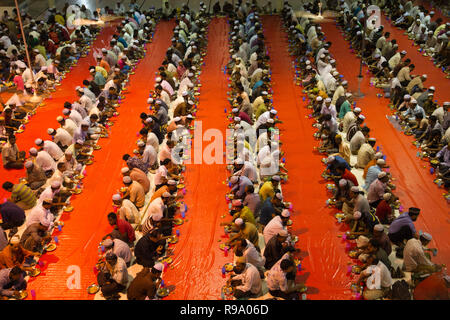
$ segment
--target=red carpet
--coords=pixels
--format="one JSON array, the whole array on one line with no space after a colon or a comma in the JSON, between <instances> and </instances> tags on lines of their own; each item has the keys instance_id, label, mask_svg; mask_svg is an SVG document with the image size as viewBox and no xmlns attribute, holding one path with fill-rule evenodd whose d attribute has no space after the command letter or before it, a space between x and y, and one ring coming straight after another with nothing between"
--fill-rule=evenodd
<instances>
[{"instance_id":1,"label":"red carpet","mask_svg":"<svg viewBox=\"0 0 450 320\"><path fill-rule=\"evenodd\" d=\"M348 258L345 253L342 240L336 236L341 233L338 224L325 205L325 201L329 198L325 187L325 183L320 176L324 168L320 160L323 156L312 149L319 144L313 137L311 122L305 119L309 112L301 98L301 88L296 86L294 82L294 71L292 67L292 61L287 50L288 46L286 34L281 28L281 18L277 16L268 16L263 18L263 22L266 44L268 46L272 73L273 103L278 112L278 116L284 123L279 125L281 135L280 139L283 143L282 149L285 153L286 166L288 170L289 182L282 186L284 198L293 203L293 222L292 231L300 237L297 245L302 251L303 260L302 265L303 271L300 277L305 281L308 288L308 299L317 299L337 300L350 298L349 280L346 276Z\"/></svg>"},{"instance_id":2,"label":"red carpet","mask_svg":"<svg viewBox=\"0 0 450 320\"><path fill-rule=\"evenodd\" d=\"M226 258L219 248L219 244L228 240L221 237L224 233L224 229L218 225L225 220L220 217L226 214L229 221L228 208L225 201L225 194L228 190L227 186L222 183L228 176L225 164L204 164L187 164L185 175L187 193L184 200L188 207L185 223L180 227L180 240L174 247L174 269L169 269L163 276L166 285L175 285L176 289L167 299L179 300L188 299L198 300L207 299L220 299L220 289L225 283L221 273L222 266L226 263L232 261L232 251ZM228 60L228 26L225 18L214 18L210 24L208 37L209 41L203 69L200 78L202 86L196 121L202 121L203 133L208 129L219 129L224 136L227 123L224 109L229 107L227 100L227 79L221 70L226 64ZM202 146L196 146L193 142L193 148L206 148L211 142L204 141ZM220 145L224 146L224 142L220 141Z\"/></svg>"},{"instance_id":3,"label":"red carpet","mask_svg":"<svg viewBox=\"0 0 450 320\"><path fill-rule=\"evenodd\" d=\"M398 190L394 191L406 209L412 206L421 208L421 214L416 223L416 229L428 232L433 236L433 240L429 247L438 248L439 252L437 257L433 258L434 263L444 263L448 265L450 261L450 244L448 240L448 233L450 221L448 215L450 207L442 195L444 190L439 188L432 182L436 175L431 175L429 171L429 164L419 159L416 155L418 149L412 145L413 139L396 130L385 117L391 113L388 107L388 99L375 97L380 90L369 85L371 75L366 73L367 67L363 72L364 77L361 90L366 96L357 102L366 118L365 122L371 130L370 135L377 138L377 144L388 158L386 159ZM357 77L360 61L355 55L351 53L347 43L334 23L322 23L322 29L328 39L332 40L333 44L330 51L336 60L338 71L348 80L350 90L357 91ZM440 82L433 82L442 99L449 100L448 84L445 79ZM413 53L410 49L411 53L411 58L418 68L426 69L420 59L414 59ZM435 70L426 70L429 76L433 75Z\"/></svg>"},{"instance_id":4,"label":"red carpet","mask_svg":"<svg viewBox=\"0 0 450 320\"><path fill-rule=\"evenodd\" d=\"M64 213L60 219L66 223L61 233L56 232L60 243L56 251L42 256L41 260L46 261L40 276L29 282L29 289L36 290L36 299L92 299L93 296L88 295L86 289L92 283L96 283L96 278L93 272L93 267L97 261L97 247L102 237L111 230L106 217L112 209L111 197L121 185L121 177L120 168L124 165L121 159L122 155L132 151L135 146L136 133L141 127L139 116L141 112L148 111L146 102L149 92L154 83L154 75L161 63L170 44L174 22L161 22L157 26L153 42L147 46L147 54L138 66L128 85L129 89L125 99L118 110L120 114L111 130L110 137L99 142L103 148L95 153L94 164L88 167L82 194L72 198L71 202L75 209L70 213ZM71 274L66 272L70 266L80 267L81 279L81 285L79 289L68 289L67 283Z\"/></svg>"},{"instance_id":5,"label":"red carpet","mask_svg":"<svg viewBox=\"0 0 450 320\"><path fill-rule=\"evenodd\" d=\"M450 79L445 78L446 74L440 68L436 67L430 59L430 57L424 57L421 52L418 52L419 46L414 46L414 42L408 39L408 36L403 34L406 30L399 30L388 21L386 19L385 15L383 14L381 23L385 26L384 30L391 33L390 39L396 39L399 47L399 51L406 50L407 52L406 58L409 58L416 67L412 74L416 75L427 74L428 78L424 83L425 87L435 86L436 90L434 99L435 98L441 106L444 101L450 101L450 91L448 90L450 83Z\"/></svg>"},{"instance_id":6,"label":"red carpet","mask_svg":"<svg viewBox=\"0 0 450 320\"><path fill-rule=\"evenodd\" d=\"M26 151L28 157L28 151L31 147L35 147L34 142L36 138L49 139L50 137L47 133L47 129L51 127L55 128L59 127L56 117L62 115L63 105L65 101L73 102L78 97L75 91L76 86L82 86L82 81L90 77L89 66L96 63L93 54L104 47L109 47L109 42L115 30L116 25L109 25L101 31L94 42L88 55L84 58L80 58L77 65L70 71L62 81L60 86L52 94L52 98L44 100L45 106L38 108L35 115L31 118L29 123L25 125L25 132L16 135L19 149ZM20 178L25 176L25 169L21 170L5 170L1 164L0 169L1 184L5 181L10 181L16 184ZM0 200L11 195L0 188ZM4 94L2 97L6 103L10 95Z\"/></svg>"}]
</instances>

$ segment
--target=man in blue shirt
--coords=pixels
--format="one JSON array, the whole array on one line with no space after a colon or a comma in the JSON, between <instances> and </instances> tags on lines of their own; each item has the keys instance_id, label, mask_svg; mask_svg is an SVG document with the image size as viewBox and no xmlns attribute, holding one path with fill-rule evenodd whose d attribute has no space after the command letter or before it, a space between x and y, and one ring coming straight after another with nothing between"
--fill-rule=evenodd
<instances>
[{"instance_id":1,"label":"man in blue shirt","mask_svg":"<svg viewBox=\"0 0 450 320\"><path fill-rule=\"evenodd\" d=\"M327 160L327 169L330 173L330 174L334 176L338 176L339 174L336 170L336 169L340 164L344 165L350 172L351 168L350 166L342 157L335 155L337 156L329 156Z\"/></svg>"},{"instance_id":2,"label":"man in blue shirt","mask_svg":"<svg viewBox=\"0 0 450 320\"><path fill-rule=\"evenodd\" d=\"M235 193L235 198L242 199L245 195L245 188L248 186L253 186L253 184L251 180L245 176L232 176L230 180L230 181L233 186L231 192Z\"/></svg>"},{"instance_id":3,"label":"man in blue shirt","mask_svg":"<svg viewBox=\"0 0 450 320\"><path fill-rule=\"evenodd\" d=\"M388 236L392 243L393 243L399 247L397 251L397 257L401 258L403 249L405 245L404 241L413 238L419 239L419 235L417 233L415 228L414 223L417 219L420 213L420 208L411 207L408 212L403 213L394 220L389 227Z\"/></svg>"}]
</instances>

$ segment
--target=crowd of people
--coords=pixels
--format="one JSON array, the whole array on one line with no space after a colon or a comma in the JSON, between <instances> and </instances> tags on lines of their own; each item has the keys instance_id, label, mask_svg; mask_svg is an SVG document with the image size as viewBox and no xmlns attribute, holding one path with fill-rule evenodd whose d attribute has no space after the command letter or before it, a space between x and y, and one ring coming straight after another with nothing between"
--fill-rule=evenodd
<instances>
[{"instance_id":1,"label":"crowd of people","mask_svg":"<svg viewBox=\"0 0 450 320\"><path fill-rule=\"evenodd\" d=\"M297 257L300 250L294 247L298 239L287 227L292 224L291 216L292 206L283 198L281 184L287 180L287 173L282 160L284 153L280 147L281 143L277 126L280 122L272 102L270 58L266 53L262 23L259 13L263 12L254 4L238 2L234 13L230 18L230 51L231 59L226 67L230 80L229 100L231 107L228 117L230 121L229 128L233 129L233 135L227 142L227 158L231 174L228 180L231 190L226 196L230 210L231 220L222 223L229 238L225 245L224 250L232 249L234 253L234 267L223 271L231 273L222 291L223 298L248 299L300 299L300 295L306 292L305 284L295 282L297 271L301 262Z\"/></svg>"},{"instance_id":2,"label":"crowd of people","mask_svg":"<svg viewBox=\"0 0 450 320\"><path fill-rule=\"evenodd\" d=\"M26 168L26 175L16 184L9 181L2 182L3 189L11 193L7 201L0 205L1 223L0 268L9 271L11 280L19 268L22 276L18 281L25 281L29 275L34 276L39 274L34 257L38 257L48 249L57 244L57 237L52 238L52 234L55 229L61 230L63 223L59 221L59 216L63 211L68 212L74 209L70 204L70 196L81 192L85 166L92 163L93 151L100 148L96 143L99 139L108 137L108 128L114 124L112 117L119 115L117 109L124 98L123 93L135 66L145 54L145 45L151 41L153 29L158 18L153 12L128 11L124 20L118 25L109 47L101 48L102 55L97 58L97 64L90 67L91 77L83 81L83 85L76 88L78 99L72 103L67 101L63 105L63 115L56 118L60 127L47 129L49 138L40 137L35 140L36 147L31 148L28 152L20 151L16 143L16 136L12 130L7 132L7 142L2 149L3 168L12 170ZM18 291L26 287L26 283L11 289L12 282L4 281L0 290L1 298L18 297ZM8 101L3 113L6 119L9 110L17 105ZM32 61L32 67L42 74L42 67ZM52 8L47 22L43 21L42 25L55 19ZM73 52L69 55L69 60L76 59ZM72 34L80 32L74 29ZM14 96L21 95L20 90Z\"/></svg>"},{"instance_id":3,"label":"crowd of people","mask_svg":"<svg viewBox=\"0 0 450 320\"><path fill-rule=\"evenodd\" d=\"M357 260L357 267L352 270L360 275L352 287L357 295L369 300L388 298L397 299L411 298L411 292L422 299L448 299L446 287L449 283L442 266L432 262L432 258L437 252L426 247L433 238L430 234L417 231L414 224L420 214L421 209L412 207L403 213L386 161L386 157L376 147L376 138L370 136L370 129L364 123L365 117L362 113L362 109L354 103L352 94L348 89L348 81L341 76L337 69L337 65L330 51L332 43L324 40L324 34L316 21L305 16L297 18L291 6L286 2L282 13L290 42L290 51L295 60L299 76L297 83L302 86L314 119L313 127L317 129L315 136L320 142L318 151L327 155L322 161L327 165L322 177L333 182L327 185L334 195L326 202L340 211L336 215L337 220L348 225L349 230L343 237L348 241L349 256ZM344 13L336 20L350 36L353 48L364 58L383 57L375 46L382 35L382 28L364 33L367 37L365 51L361 51L362 32L357 22L364 14L365 5L357 1L348 4L342 1L341 6ZM385 60L384 68L398 68L397 64L402 63L400 57L395 64L388 62L396 59ZM432 276L436 278L431 287L425 280ZM422 87L409 94L420 93ZM408 282L392 280L406 278ZM398 53L402 59L406 53ZM417 76L422 81L427 77Z\"/></svg>"},{"instance_id":4,"label":"crowd of people","mask_svg":"<svg viewBox=\"0 0 450 320\"><path fill-rule=\"evenodd\" d=\"M142 125L137 142L137 149L133 150L133 155L124 154L122 159L127 163L121 170L124 186L112 198L114 210L105 217L113 228L111 232L104 236L99 246L99 259L96 266L98 286L101 291L95 298L111 300L118 299L139 300L163 298L170 293L170 288L166 287L162 278L163 273L172 261L173 249L168 246L179 241L173 227L182 223L187 208L181 200L184 194L184 161L190 149L190 139L197 108L200 85L199 78L207 43L207 28L210 18L206 11L206 5L201 2L199 12L195 13L186 6L182 7L179 15L175 16L176 25L171 45L167 50L166 55L155 81L155 86L147 102L151 113L140 113Z\"/></svg>"}]
</instances>

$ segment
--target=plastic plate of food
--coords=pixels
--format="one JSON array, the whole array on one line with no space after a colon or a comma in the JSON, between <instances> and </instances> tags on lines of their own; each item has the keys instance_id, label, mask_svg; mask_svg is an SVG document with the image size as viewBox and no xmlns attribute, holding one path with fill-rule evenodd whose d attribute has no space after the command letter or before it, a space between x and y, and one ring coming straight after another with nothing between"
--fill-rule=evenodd
<instances>
[{"instance_id":1,"label":"plastic plate of food","mask_svg":"<svg viewBox=\"0 0 450 320\"><path fill-rule=\"evenodd\" d=\"M341 213L337 213L336 215L335 213L335 218L338 219L344 219L345 218L345 214Z\"/></svg>"},{"instance_id":2,"label":"plastic plate of food","mask_svg":"<svg viewBox=\"0 0 450 320\"><path fill-rule=\"evenodd\" d=\"M74 207L70 205L64 207L64 212L69 212L73 211Z\"/></svg>"},{"instance_id":3,"label":"plastic plate of food","mask_svg":"<svg viewBox=\"0 0 450 320\"><path fill-rule=\"evenodd\" d=\"M178 242L179 239L178 238L176 235L173 235L167 239L170 244L174 244Z\"/></svg>"},{"instance_id":4,"label":"plastic plate of food","mask_svg":"<svg viewBox=\"0 0 450 320\"><path fill-rule=\"evenodd\" d=\"M157 296L163 298L161 297L165 297L169 295L170 293L169 289L165 287L158 289L156 294Z\"/></svg>"},{"instance_id":5,"label":"plastic plate of food","mask_svg":"<svg viewBox=\"0 0 450 320\"><path fill-rule=\"evenodd\" d=\"M94 150L98 150L102 148L101 147L100 145L94 145L93 148Z\"/></svg>"},{"instance_id":6,"label":"plastic plate of food","mask_svg":"<svg viewBox=\"0 0 450 320\"><path fill-rule=\"evenodd\" d=\"M46 245L44 249L45 251L50 252L56 250L57 246L55 245L57 244L51 243L47 245Z\"/></svg>"},{"instance_id":7,"label":"plastic plate of food","mask_svg":"<svg viewBox=\"0 0 450 320\"><path fill-rule=\"evenodd\" d=\"M352 268L352 272L356 274L360 274L362 270L362 267L358 265L354 265Z\"/></svg>"},{"instance_id":8,"label":"plastic plate of food","mask_svg":"<svg viewBox=\"0 0 450 320\"><path fill-rule=\"evenodd\" d=\"M19 129L15 132L18 133L22 133L25 131L23 129Z\"/></svg>"},{"instance_id":9,"label":"plastic plate of food","mask_svg":"<svg viewBox=\"0 0 450 320\"><path fill-rule=\"evenodd\" d=\"M73 193L76 194L80 194L82 191L82 189L80 188L76 188L78 189L75 189Z\"/></svg>"},{"instance_id":10,"label":"plastic plate of food","mask_svg":"<svg viewBox=\"0 0 450 320\"><path fill-rule=\"evenodd\" d=\"M291 226L293 223L293 222L290 218L287 223L287 226Z\"/></svg>"},{"instance_id":11,"label":"plastic plate of food","mask_svg":"<svg viewBox=\"0 0 450 320\"><path fill-rule=\"evenodd\" d=\"M100 289L99 285L95 284L90 284L92 285L88 286L87 291L88 294L96 294L99 290Z\"/></svg>"},{"instance_id":12,"label":"plastic plate of food","mask_svg":"<svg viewBox=\"0 0 450 320\"><path fill-rule=\"evenodd\" d=\"M164 257L160 259L159 258L159 262L165 264L163 263L171 264L173 262L173 258L171 257Z\"/></svg>"},{"instance_id":13,"label":"plastic plate of food","mask_svg":"<svg viewBox=\"0 0 450 320\"><path fill-rule=\"evenodd\" d=\"M226 286L223 286L221 290L225 295L229 295L233 294L234 290L232 286L224 285Z\"/></svg>"},{"instance_id":14,"label":"plastic plate of food","mask_svg":"<svg viewBox=\"0 0 450 320\"><path fill-rule=\"evenodd\" d=\"M231 263L227 263L222 267L224 267L226 272L229 272L233 271L234 267L235 266Z\"/></svg>"},{"instance_id":15,"label":"plastic plate of food","mask_svg":"<svg viewBox=\"0 0 450 320\"><path fill-rule=\"evenodd\" d=\"M298 242L299 239L298 236L293 236L295 237L292 237L291 241L294 243Z\"/></svg>"},{"instance_id":16,"label":"plastic plate of food","mask_svg":"<svg viewBox=\"0 0 450 320\"><path fill-rule=\"evenodd\" d=\"M93 160L92 159L88 159L90 160L87 160L85 164L88 165L89 165L93 164Z\"/></svg>"},{"instance_id":17,"label":"plastic plate of food","mask_svg":"<svg viewBox=\"0 0 450 320\"><path fill-rule=\"evenodd\" d=\"M179 189L181 189L185 187L184 184L178 184L177 187Z\"/></svg>"},{"instance_id":18,"label":"plastic plate of food","mask_svg":"<svg viewBox=\"0 0 450 320\"><path fill-rule=\"evenodd\" d=\"M349 257L350 257L354 259L356 259L358 255L358 251L354 250L352 250L348 252Z\"/></svg>"},{"instance_id":19,"label":"plastic plate of food","mask_svg":"<svg viewBox=\"0 0 450 320\"><path fill-rule=\"evenodd\" d=\"M38 276L41 272L42 271L38 268L33 268L32 270L28 272L28 274L30 277L34 277Z\"/></svg>"},{"instance_id":20,"label":"plastic plate of food","mask_svg":"<svg viewBox=\"0 0 450 320\"><path fill-rule=\"evenodd\" d=\"M20 290L18 295L14 296L15 299L22 300L26 298L27 298L28 294L29 293L25 290Z\"/></svg>"},{"instance_id":21,"label":"plastic plate of food","mask_svg":"<svg viewBox=\"0 0 450 320\"><path fill-rule=\"evenodd\" d=\"M120 190L121 193L125 193L128 189L127 187L121 187Z\"/></svg>"},{"instance_id":22,"label":"plastic plate of food","mask_svg":"<svg viewBox=\"0 0 450 320\"><path fill-rule=\"evenodd\" d=\"M184 220L180 218L178 218L173 221L175 225L182 225L184 222Z\"/></svg>"},{"instance_id":23,"label":"plastic plate of food","mask_svg":"<svg viewBox=\"0 0 450 320\"><path fill-rule=\"evenodd\" d=\"M225 250L226 247L228 251L230 248L229 246L224 243L222 243L219 245L219 249L224 250Z\"/></svg>"},{"instance_id":24,"label":"plastic plate of food","mask_svg":"<svg viewBox=\"0 0 450 320\"><path fill-rule=\"evenodd\" d=\"M232 231L232 227L228 225L224 227L224 232L226 233L230 233Z\"/></svg>"}]
</instances>

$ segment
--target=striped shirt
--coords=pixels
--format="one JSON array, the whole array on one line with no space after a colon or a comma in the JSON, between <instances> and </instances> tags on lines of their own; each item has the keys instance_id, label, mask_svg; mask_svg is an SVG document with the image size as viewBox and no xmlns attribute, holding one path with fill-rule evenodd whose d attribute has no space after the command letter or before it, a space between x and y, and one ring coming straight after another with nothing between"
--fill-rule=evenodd
<instances>
[{"instance_id":1,"label":"striped shirt","mask_svg":"<svg viewBox=\"0 0 450 320\"><path fill-rule=\"evenodd\" d=\"M11 200L14 202L23 202L28 206L34 206L36 203L36 197L33 192L29 187L24 184L15 184L12 189Z\"/></svg>"}]
</instances>

